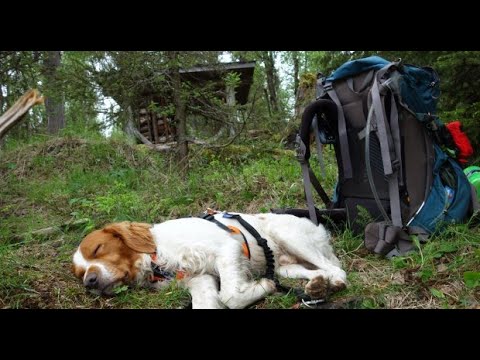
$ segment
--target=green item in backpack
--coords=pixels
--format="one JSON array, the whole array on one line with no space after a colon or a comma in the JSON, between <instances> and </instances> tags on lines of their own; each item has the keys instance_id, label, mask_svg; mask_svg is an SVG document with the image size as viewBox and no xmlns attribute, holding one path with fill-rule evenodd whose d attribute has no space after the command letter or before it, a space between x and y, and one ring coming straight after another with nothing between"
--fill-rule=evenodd
<instances>
[{"instance_id":1,"label":"green item in backpack","mask_svg":"<svg viewBox=\"0 0 480 360\"><path fill-rule=\"evenodd\" d=\"M466 175L470 183L475 187L477 195L478 200L480 201L480 167L478 166L471 166L464 169L465 176Z\"/></svg>"}]
</instances>

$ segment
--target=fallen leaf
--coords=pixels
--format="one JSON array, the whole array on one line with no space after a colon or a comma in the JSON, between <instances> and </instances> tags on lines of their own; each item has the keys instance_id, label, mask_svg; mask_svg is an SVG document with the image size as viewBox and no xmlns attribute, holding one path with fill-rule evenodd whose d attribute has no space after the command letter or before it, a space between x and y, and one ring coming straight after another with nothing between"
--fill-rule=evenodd
<instances>
[{"instance_id":1,"label":"fallen leaf","mask_svg":"<svg viewBox=\"0 0 480 360\"><path fill-rule=\"evenodd\" d=\"M442 263L438 265L437 268L437 272L440 273L447 271L448 269L447 265L446 265L443 263Z\"/></svg>"},{"instance_id":2,"label":"fallen leaf","mask_svg":"<svg viewBox=\"0 0 480 360\"><path fill-rule=\"evenodd\" d=\"M396 273L392 274L391 281L391 283L397 285L401 285L405 284L405 278L403 274L399 272L394 272Z\"/></svg>"}]
</instances>

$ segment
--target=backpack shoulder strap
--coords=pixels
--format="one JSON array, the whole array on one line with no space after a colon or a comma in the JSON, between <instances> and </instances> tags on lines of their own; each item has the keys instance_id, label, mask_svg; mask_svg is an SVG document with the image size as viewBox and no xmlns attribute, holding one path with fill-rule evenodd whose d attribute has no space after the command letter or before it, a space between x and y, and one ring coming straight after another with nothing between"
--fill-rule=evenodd
<instances>
[{"instance_id":1,"label":"backpack shoulder strap","mask_svg":"<svg viewBox=\"0 0 480 360\"><path fill-rule=\"evenodd\" d=\"M306 159L307 147L299 135L297 135L296 144L297 155L297 159L301 166L304 186L304 190L310 217L311 221L316 225L318 225L318 220L316 214L311 187L311 183L309 163L307 157Z\"/></svg>"},{"instance_id":2,"label":"backpack shoulder strap","mask_svg":"<svg viewBox=\"0 0 480 360\"><path fill-rule=\"evenodd\" d=\"M310 136L309 136L313 121L318 114L324 114L328 118L336 117L336 106L331 100L323 99L319 99L306 107L302 116L302 121L299 134L297 136L296 143L297 159L301 164L305 195L308 207L310 219L318 226L318 221L314 204L311 186L312 184L327 207L330 207L331 202L309 165L310 151Z\"/></svg>"},{"instance_id":3,"label":"backpack shoulder strap","mask_svg":"<svg viewBox=\"0 0 480 360\"><path fill-rule=\"evenodd\" d=\"M380 90L380 79L395 63L390 63L375 74L375 79L371 91L371 110L367 120L366 133L369 134L371 130L372 115L375 114L375 124L381 150L384 173L388 180L389 189L391 220L394 226L402 227L402 222L399 189L399 178L402 173L400 134L398 119L398 114L393 93L391 96L391 103L390 125L387 121L384 104L385 96L382 96L384 89ZM369 136L366 136L366 140L365 149L368 180L378 206L381 211L385 221L390 222L390 219L384 210L376 194L375 186L371 172L369 148L370 149Z\"/></svg>"},{"instance_id":4,"label":"backpack shoulder strap","mask_svg":"<svg viewBox=\"0 0 480 360\"><path fill-rule=\"evenodd\" d=\"M320 130L318 124L318 119L316 114L313 120L312 125L313 131L315 135L315 139L316 145L319 164L322 177L324 178L326 177L324 161L323 162L323 157L322 146L320 138Z\"/></svg>"}]
</instances>

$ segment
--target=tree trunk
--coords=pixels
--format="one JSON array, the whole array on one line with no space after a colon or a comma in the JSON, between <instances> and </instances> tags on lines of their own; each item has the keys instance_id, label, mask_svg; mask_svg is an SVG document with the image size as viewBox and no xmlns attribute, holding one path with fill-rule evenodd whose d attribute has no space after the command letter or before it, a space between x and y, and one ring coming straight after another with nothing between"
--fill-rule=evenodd
<instances>
[{"instance_id":1,"label":"tree trunk","mask_svg":"<svg viewBox=\"0 0 480 360\"><path fill-rule=\"evenodd\" d=\"M270 103L268 93L267 87L266 89L265 87L263 88L266 100L267 100L266 103L269 116L272 117L272 112Z\"/></svg>"},{"instance_id":2,"label":"tree trunk","mask_svg":"<svg viewBox=\"0 0 480 360\"><path fill-rule=\"evenodd\" d=\"M3 108L4 100L2 86L0 83L0 114L4 113L3 112Z\"/></svg>"},{"instance_id":3,"label":"tree trunk","mask_svg":"<svg viewBox=\"0 0 480 360\"><path fill-rule=\"evenodd\" d=\"M293 73L294 79L294 94L296 97L297 93L299 84L299 53L296 51L294 51L292 55L293 57L293 69L294 75Z\"/></svg>"},{"instance_id":4,"label":"tree trunk","mask_svg":"<svg viewBox=\"0 0 480 360\"><path fill-rule=\"evenodd\" d=\"M64 103L64 95L62 89L62 85L58 74L58 70L60 66L61 58L61 51L48 51L45 55L44 65L45 85L45 96L46 94L45 104L47 119L47 132L50 134L57 134L59 130L65 128Z\"/></svg>"},{"instance_id":5,"label":"tree trunk","mask_svg":"<svg viewBox=\"0 0 480 360\"><path fill-rule=\"evenodd\" d=\"M278 113L279 110L277 94L278 90L278 83L275 66L274 59L274 52L270 51L263 52L263 57L265 68L266 75L267 79L267 86L269 94L269 101L271 109L274 113Z\"/></svg>"},{"instance_id":6,"label":"tree trunk","mask_svg":"<svg viewBox=\"0 0 480 360\"><path fill-rule=\"evenodd\" d=\"M171 63L173 92L175 111L175 120L177 132L177 146L180 172L184 177L188 172L188 147L186 125L186 107L182 92L181 81L179 70L179 66L178 51L170 51L168 52Z\"/></svg>"}]
</instances>

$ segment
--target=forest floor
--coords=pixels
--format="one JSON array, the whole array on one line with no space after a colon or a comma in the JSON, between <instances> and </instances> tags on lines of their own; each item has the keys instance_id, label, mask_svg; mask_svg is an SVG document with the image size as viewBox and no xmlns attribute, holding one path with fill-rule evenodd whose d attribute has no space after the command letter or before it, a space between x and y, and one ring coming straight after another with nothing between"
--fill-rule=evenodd
<instances>
[{"instance_id":1,"label":"forest floor","mask_svg":"<svg viewBox=\"0 0 480 360\"><path fill-rule=\"evenodd\" d=\"M71 272L72 255L83 237L89 232L110 222L125 220L155 223L174 218L199 214L208 207L241 212L266 212L273 208L305 208L300 169L293 152L269 143L232 146L219 150L192 148L189 174L185 180L180 179L170 155L154 152L141 145L131 144L120 136L104 139L100 137L84 138L65 136L51 139L34 139L27 144L8 143L0 152L0 308L67 308L72 309L95 308L182 308L190 301L188 292L177 287L175 282L159 292L142 289L122 290L116 297L106 298L89 294ZM349 230L333 231L333 246L348 275L348 288L332 295L320 308L386 308L390 309L431 308L480 308L480 235L478 227L462 224L452 226L411 255L390 260L379 258L366 250L361 236L354 236ZM253 308L303 308L293 294L273 294ZM336 166L330 149L326 149L327 176L323 183L330 192L335 183ZM302 287L303 281L284 280L288 286ZM53 228L50 232L35 233L36 229Z\"/></svg>"}]
</instances>

